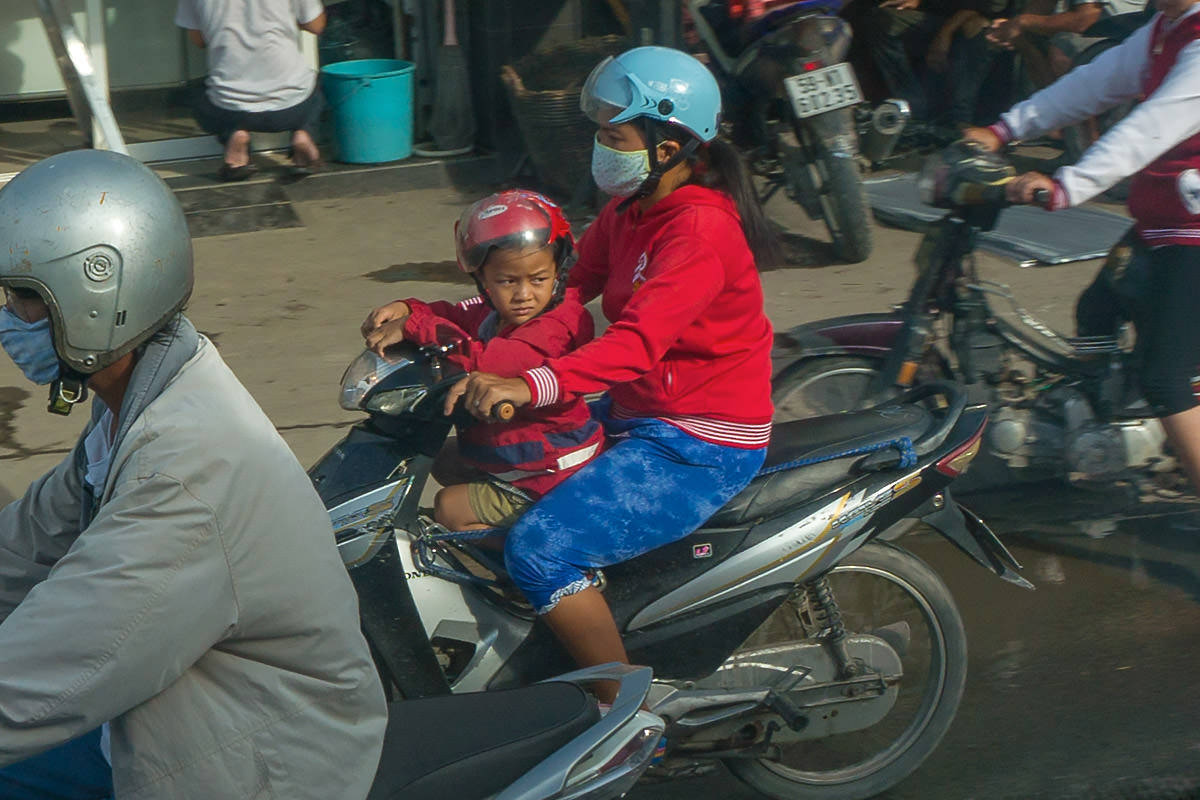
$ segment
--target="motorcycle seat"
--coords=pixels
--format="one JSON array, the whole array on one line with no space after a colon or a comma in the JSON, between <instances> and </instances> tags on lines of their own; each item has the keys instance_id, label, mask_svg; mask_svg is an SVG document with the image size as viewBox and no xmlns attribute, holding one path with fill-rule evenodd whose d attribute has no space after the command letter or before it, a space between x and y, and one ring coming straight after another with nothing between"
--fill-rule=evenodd
<instances>
[{"instance_id":1,"label":"motorcycle seat","mask_svg":"<svg viewBox=\"0 0 1200 800\"><path fill-rule=\"evenodd\" d=\"M798 460L825 457L906 437L914 442L932 428L934 417L922 406L910 404L896 404L861 411L793 421L774 426L763 470ZM744 490L732 499L706 523L704 527L731 527L799 505L846 477L864 455L847 456L756 477Z\"/></svg>"},{"instance_id":2,"label":"motorcycle seat","mask_svg":"<svg viewBox=\"0 0 1200 800\"><path fill-rule=\"evenodd\" d=\"M598 721L600 717L596 702L574 683L552 682L509 690L432 697L391 703L381 759L368 800L442 800L459 797L488 797L502 790Z\"/></svg>"}]
</instances>

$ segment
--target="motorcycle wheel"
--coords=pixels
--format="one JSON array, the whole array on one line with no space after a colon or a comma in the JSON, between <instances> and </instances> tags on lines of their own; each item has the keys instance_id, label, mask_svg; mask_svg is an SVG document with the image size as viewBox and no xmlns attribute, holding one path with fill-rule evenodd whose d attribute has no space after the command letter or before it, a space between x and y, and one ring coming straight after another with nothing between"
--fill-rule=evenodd
<instances>
[{"instance_id":1,"label":"motorcycle wheel","mask_svg":"<svg viewBox=\"0 0 1200 800\"><path fill-rule=\"evenodd\" d=\"M825 224L831 235L834 252L841 259L850 263L862 262L869 257L873 249L873 237L872 216L860 167L856 159L836 156L822 148L816 167L820 175L820 184L823 188L821 202Z\"/></svg>"},{"instance_id":2,"label":"motorcycle wheel","mask_svg":"<svg viewBox=\"0 0 1200 800\"><path fill-rule=\"evenodd\" d=\"M945 584L931 568L907 551L879 542L868 543L829 573L829 579L848 632L896 631L908 627L907 647L892 646L902 656L903 676L895 705L884 719L869 729L781 746L779 759L730 759L725 762L732 773L755 790L775 800L863 800L890 789L915 770L935 749L953 722L965 685L967 666L967 643L961 617ZM744 647L762 647L804 637L804 592L794 593L747 641Z\"/></svg>"},{"instance_id":3,"label":"motorcycle wheel","mask_svg":"<svg viewBox=\"0 0 1200 800\"><path fill-rule=\"evenodd\" d=\"M879 370L879 362L870 358L853 356L823 356L800 361L789 366L773 381L772 400L775 408L774 421L778 423L856 410L863 406L871 381Z\"/></svg>"}]
</instances>

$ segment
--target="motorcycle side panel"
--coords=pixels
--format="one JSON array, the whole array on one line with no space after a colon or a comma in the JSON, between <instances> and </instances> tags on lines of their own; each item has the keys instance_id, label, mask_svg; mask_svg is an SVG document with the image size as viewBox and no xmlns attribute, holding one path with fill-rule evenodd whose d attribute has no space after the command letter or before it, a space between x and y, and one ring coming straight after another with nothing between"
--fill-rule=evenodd
<instances>
[{"instance_id":1,"label":"motorcycle side panel","mask_svg":"<svg viewBox=\"0 0 1200 800\"><path fill-rule=\"evenodd\" d=\"M488 683L529 635L532 623L505 612L485 600L480 593L467 586L422 573L417 567L412 556L412 538L404 530L396 530L395 550L428 638L446 639L472 646L474 651L470 661L453 682L454 691L480 691L488 688ZM571 668L569 659L564 666Z\"/></svg>"},{"instance_id":2,"label":"motorcycle side panel","mask_svg":"<svg viewBox=\"0 0 1200 800\"><path fill-rule=\"evenodd\" d=\"M893 514L877 519L875 513L922 483L921 469L898 474L893 472L865 476L822 498L759 524L752 529L751 536L762 539L689 582L669 592L643 609L629 622L628 630L635 631L655 623L703 608L727 599L779 586L789 587L806 576L818 574L832 563L825 555L847 553L848 544L886 519L888 525L895 519ZM925 493L910 500L914 505L924 499Z\"/></svg>"}]
</instances>

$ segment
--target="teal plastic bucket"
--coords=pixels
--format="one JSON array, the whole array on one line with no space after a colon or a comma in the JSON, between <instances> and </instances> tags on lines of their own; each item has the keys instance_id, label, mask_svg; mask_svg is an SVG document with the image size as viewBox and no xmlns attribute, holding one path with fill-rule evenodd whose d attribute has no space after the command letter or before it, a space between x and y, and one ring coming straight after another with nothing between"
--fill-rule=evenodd
<instances>
[{"instance_id":1,"label":"teal plastic bucket","mask_svg":"<svg viewBox=\"0 0 1200 800\"><path fill-rule=\"evenodd\" d=\"M338 160L349 163L368 164L396 161L411 156L413 140L413 86L415 65L407 61L392 59L362 59L329 64L321 69L322 84L326 100L333 113L335 141L339 152Z\"/></svg>"}]
</instances>

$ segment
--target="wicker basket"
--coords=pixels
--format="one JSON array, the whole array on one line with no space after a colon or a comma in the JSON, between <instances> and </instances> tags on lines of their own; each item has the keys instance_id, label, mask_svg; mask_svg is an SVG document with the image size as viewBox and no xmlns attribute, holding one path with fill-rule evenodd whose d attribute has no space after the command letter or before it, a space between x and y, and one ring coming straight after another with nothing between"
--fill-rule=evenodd
<instances>
[{"instance_id":1,"label":"wicker basket","mask_svg":"<svg viewBox=\"0 0 1200 800\"><path fill-rule=\"evenodd\" d=\"M619 36L586 37L573 43L534 53L501 68L501 79L507 89L513 111L531 160L541 180L551 187L567 194L573 192L589 172L595 125L580 112L579 103L582 86L592 69L604 58L622 52L630 46L626 38Z\"/></svg>"}]
</instances>

